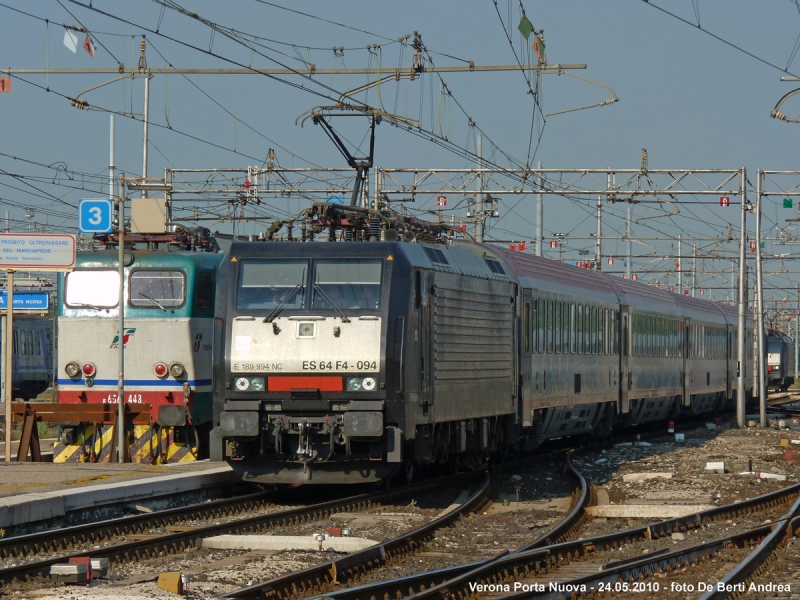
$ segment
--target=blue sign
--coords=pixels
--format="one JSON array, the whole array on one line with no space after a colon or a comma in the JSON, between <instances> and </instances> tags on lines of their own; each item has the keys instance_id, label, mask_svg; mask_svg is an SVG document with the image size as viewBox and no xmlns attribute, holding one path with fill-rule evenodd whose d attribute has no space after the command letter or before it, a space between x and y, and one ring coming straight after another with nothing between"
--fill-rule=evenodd
<instances>
[{"instance_id":1,"label":"blue sign","mask_svg":"<svg viewBox=\"0 0 800 600\"><path fill-rule=\"evenodd\" d=\"M326 202L332 204L339 204L343 205L345 204L345 200L344 196L340 195L331 195L327 198Z\"/></svg>"},{"instance_id":2,"label":"blue sign","mask_svg":"<svg viewBox=\"0 0 800 600\"><path fill-rule=\"evenodd\" d=\"M78 219L79 223L79 231L82 233L110 233L112 229L113 201L110 199L80 199L78 207L79 215Z\"/></svg>"},{"instance_id":3,"label":"blue sign","mask_svg":"<svg viewBox=\"0 0 800 600\"><path fill-rule=\"evenodd\" d=\"M46 292L15 292L13 300L13 306L14 310L26 309L28 310L47 311L49 306L49 294ZM8 295L6 289L0 292L0 310L6 310Z\"/></svg>"}]
</instances>

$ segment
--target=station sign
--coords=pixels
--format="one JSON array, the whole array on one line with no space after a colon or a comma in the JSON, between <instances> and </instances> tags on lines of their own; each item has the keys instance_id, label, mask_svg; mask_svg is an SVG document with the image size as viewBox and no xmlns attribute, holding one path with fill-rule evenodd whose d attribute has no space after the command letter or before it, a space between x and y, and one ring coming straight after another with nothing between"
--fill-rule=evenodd
<instances>
[{"instance_id":1,"label":"station sign","mask_svg":"<svg viewBox=\"0 0 800 600\"><path fill-rule=\"evenodd\" d=\"M0 269L25 269L35 271L70 269L74 267L76 259L76 239L74 235L66 234L0 234Z\"/></svg>"},{"instance_id":2,"label":"station sign","mask_svg":"<svg viewBox=\"0 0 800 600\"><path fill-rule=\"evenodd\" d=\"M49 307L49 294L46 292L14 292L13 307L14 311L21 310L47 311ZM5 289L0 292L0 310L7 310L8 293Z\"/></svg>"}]
</instances>

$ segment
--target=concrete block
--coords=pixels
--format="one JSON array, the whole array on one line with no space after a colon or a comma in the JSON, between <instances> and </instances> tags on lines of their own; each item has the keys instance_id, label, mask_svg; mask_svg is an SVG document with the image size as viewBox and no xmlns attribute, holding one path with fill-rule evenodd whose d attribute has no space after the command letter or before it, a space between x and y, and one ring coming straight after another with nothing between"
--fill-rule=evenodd
<instances>
[{"instance_id":1,"label":"concrete block","mask_svg":"<svg viewBox=\"0 0 800 600\"><path fill-rule=\"evenodd\" d=\"M343 552L353 552L376 545L377 541L356 537L327 537L321 542L315 540L313 536L281 536L259 535L224 535L203 539L203 548L249 550L303 550L318 551L322 545L322 551Z\"/></svg>"},{"instance_id":2,"label":"concrete block","mask_svg":"<svg viewBox=\"0 0 800 600\"><path fill-rule=\"evenodd\" d=\"M675 436L675 441L678 442L684 442L685 440L685 434L683 433L676 433Z\"/></svg>"},{"instance_id":3,"label":"concrete block","mask_svg":"<svg viewBox=\"0 0 800 600\"><path fill-rule=\"evenodd\" d=\"M635 482L653 479L671 479L675 478L675 474L673 473L662 472L658 473L644 472L646 473L632 473L623 475L623 481L630 482Z\"/></svg>"},{"instance_id":4,"label":"concrete block","mask_svg":"<svg viewBox=\"0 0 800 600\"><path fill-rule=\"evenodd\" d=\"M715 423L711 422L707 422L706 424L706 428L710 430L714 430L718 427L717 426Z\"/></svg>"},{"instance_id":5,"label":"concrete block","mask_svg":"<svg viewBox=\"0 0 800 600\"><path fill-rule=\"evenodd\" d=\"M172 593L182 595L183 593L183 584L181 574L177 572L166 572L160 574L157 583L158 587Z\"/></svg>"},{"instance_id":6,"label":"concrete block","mask_svg":"<svg viewBox=\"0 0 800 600\"><path fill-rule=\"evenodd\" d=\"M706 462L706 471L710 473L725 473L726 471L724 462Z\"/></svg>"},{"instance_id":7,"label":"concrete block","mask_svg":"<svg viewBox=\"0 0 800 600\"><path fill-rule=\"evenodd\" d=\"M632 504L628 505L607 505L587 507L586 512L590 515L595 517L616 518L639 518L656 519L660 520L680 517L693 514L700 511L713 508L713 505L641 505Z\"/></svg>"}]
</instances>

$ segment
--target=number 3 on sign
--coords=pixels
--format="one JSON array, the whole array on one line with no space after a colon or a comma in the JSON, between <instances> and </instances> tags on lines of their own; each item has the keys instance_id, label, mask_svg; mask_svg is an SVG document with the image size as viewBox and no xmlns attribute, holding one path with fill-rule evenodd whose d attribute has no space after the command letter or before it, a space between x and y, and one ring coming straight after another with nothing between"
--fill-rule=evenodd
<instances>
[{"instance_id":1,"label":"number 3 on sign","mask_svg":"<svg viewBox=\"0 0 800 600\"><path fill-rule=\"evenodd\" d=\"M89 223L96 226L102 222L103 217L101 208L97 207L93 207L88 210L90 215L88 219Z\"/></svg>"}]
</instances>

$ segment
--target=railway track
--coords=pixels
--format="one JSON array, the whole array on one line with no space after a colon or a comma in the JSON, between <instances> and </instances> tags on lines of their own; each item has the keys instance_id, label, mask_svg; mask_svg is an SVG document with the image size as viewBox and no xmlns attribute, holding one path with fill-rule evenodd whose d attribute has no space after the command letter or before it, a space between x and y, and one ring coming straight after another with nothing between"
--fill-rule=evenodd
<instances>
[{"instance_id":1,"label":"railway track","mask_svg":"<svg viewBox=\"0 0 800 600\"><path fill-rule=\"evenodd\" d=\"M400 598L413 595L418 592L437 589L441 591L448 590L450 582L457 582L464 576L490 571L493 563L505 557L508 553L504 553L489 559L440 570L414 575L326 594L325 597L337 600L370 600L374 598ZM517 552L524 552L567 539L580 529L588 518L584 509L594 503L593 492L583 476L575 469L568 453L565 459L568 476L575 481L576 487L571 508L566 516L548 530L517 550Z\"/></svg>"},{"instance_id":2,"label":"railway track","mask_svg":"<svg viewBox=\"0 0 800 600\"><path fill-rule=\"evenodd\" d=\"M789 522L780 518L782 508L800 495L800 483L741 502L616 533L563 542L579 529L586 518L584 510L590 503L590 492L581 475L575 471L575 476L582 481L580 498L567 517L552 530L513 552L501 554L493 558L442 570L327 594L327 598L339 600L370 600L374 598L402 598L427 599L483 597L536 598L569 598L572 593L582 590L598 595L603 591L613 595L625 591L649 591L642 581L651 574L671 572L729 549L749 549L770 534L773 524L741 528L734 533L671 551L667 548L651 550L643 557L637 544L652 545L668 541L673 533L707 530L733 519L763 520L765 511L778 514L777 524ZM636 555L622 558L622 549L636 547ZM656 591L652 597L664 597ZM800 521L794 521L796 529Z\"/></svg>"},{"instance_id":3,"label":"railway track","mask_svg":"<svg viewBox=\"0 0 800 600\"><path fill-rule=\"evenodd\" d=\"M227 534L252 534L264 532L274 527L295 524L324 518L334 513L360 510L433 490L455 478L445 477L387 491L368 493L247 517L235 518L241 514L263 509L277 501L302 503L303 488L296 488L278 496L274 493L253 494L242 498L220 500L199 505L140 515L0 540L0 555L9 560L22 561L17 564L0 569L0 583L7 585L22 582L49 581L49 570L52 565L66 562L73 557L107 558L111 567L122 562L143 560L153 557L180 553L199 548L204 538ZM206 526L178 526L194 519L217 519L235 519ZM75 551L78 546L86 547L99 543L109 543L106 547ZM113 543L118 539L133 536L141 539ZM160 528L166 533L149 535L145 532ZM44 559L36 558L44 554L58 554Z\"/></svg>"},{"instance_id":4,"label":"railway track","mask_svg":"<svg viewBox=\"0 0 800 600\"><path fill-rule=\"evenodd\" d=\"M471 479L476 474L484 474L483 480L474 493L463 503L455 509L432 521L389 540L343 557L334 559L302 570L287 574L228 593L222 597L242 599L302 597L321 592L330 587L343 584L368 571L422 547L434 532L451 524L462 515L481 509L489 500L492 478L486 469L470 474Z\"/></svg>"}]
</instances>

